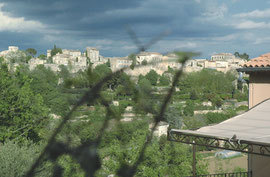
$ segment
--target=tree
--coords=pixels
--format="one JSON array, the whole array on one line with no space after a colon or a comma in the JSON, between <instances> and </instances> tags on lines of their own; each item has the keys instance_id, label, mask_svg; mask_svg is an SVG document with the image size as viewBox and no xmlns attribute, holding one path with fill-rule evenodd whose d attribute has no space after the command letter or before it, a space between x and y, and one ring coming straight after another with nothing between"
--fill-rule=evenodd
<instances>
[{"instance_id":1,"label":"tree","mask_svg":"<svg viewBox=\"0 0 270 177\"><path fill-rule=\"evenodd\" d=\"M45 59L48 57L46 55L42 54L41 54L37 57L40 59L46 60Z\"/></svg>"},{"instance_id":2,"label":"tree","mask_svg":"<svg viewBox=\"0 0 270 177\"><path fill-rule=\"evenodd\" d=\"M62 49L61 48L57 48L55 44L54 47L51 51L51 57L52 57L58 53L62 54Z\"/></svg>"},{"instance_id":3,"label":"tree","mask_svg":"<svg viewBox=\"0 0 270 177\"><path fill-rule=\"evenodd\" d=\"M147 65L147 61L145 60L143 60L141 64L143 65Z\"/></svg>"},{"instance_id":4,"label":"tree","mask_svg":"<svg viewBox=\"0 0 270 177\"><path fill-rule=\"evenodd\" d=\"M249 55L246 53L240 54L239 52L235 52L234 55L239 58L246 59L244 60L249 60Z\"/></svg>"},{"instance_id":5,"label":"tree","mask_svg":"<svg viewBox=\"0 0 270 177\"><path fill-rule=\"evenodd\" d=\"M215 96L211 101L213 102L215 106L220 107L222 106L223 102L223 101L219 96Z\"/></svg>"},{"instance_id":6,"label":"tree","mask_svg":"<svg viewBox=\"0 0 270 177\"><path fill-rule=\"evenodd\" d=\"M195 100L198 99L197 92L195 90L191 90L190 94L190 98L191 100Z\"/></svg>"},{"instance_id":7,"label":"tree","mask_svg":"<svg viewBox=\"0 0 270 177\"><path fill-rule=\"evenodd\" d=\"M18 50L20 51L10 52L4 57L8 60L9 63L27 63L28 60L31 59L31 56L27 56L25 51L22 51Z\"/></svg>"},{"instance_id":8,"label":"tree","mask_svg":"<svg viewBox=\"0 0 270 177\"><path fill-rule=\"evenodd\" d=\"M249 60L249 55L245 53L243 53L240 57L244 59Z\"/></svg>"},{"instance_id":9,"label":"tree","mask_svg":"<svg viewBox=\"0 0 270 177\"><path fill-rule=\"evenodd\" d=\"M236 52L234 53L235 57L239 57L240 59L240 56L239 52Z\"/></svg>"},{"instance_id":10,"label":"tree","mask_svg":"<svg viewBox=\"0 0 270 177\"><path fill-rule=\"evenodd\" d=\"M159 81L160 85L164 86L168 86L170 84L170 80L169 77L164 74L162 74L162 77L161 75Z\"/></svg>"},{"instance_id":11,"label":"tree","mask_svg":"<svg viewBox=\"0 0 270 177\"><path fill-rule=\"evenodd\" d=\"M34 93L42 96L46 107L50 108L51 112L55 114L62 115L64 115L65 112L69 110L68 98L67 95L61 92L61 88L58 84L59 79L57 75L50 69L45 68L43 65L40 65L30 72L28 76L32 81L30 86ZM64 76L69 73L67 73L62 67L60 74L64 74L60 76Z\"/></svg>"},{"instance_id":12,"label":"tree","mask_svg":"<svg viewBox=\"0 0 270 177\"><path fill-rule=\"evenodd\" d=\"M107 66L110 67L111 67L111 64L109 58L106 63Z\"/></svg>"},{"instance_id":13,"label":"tree","mask_svg":"<svg viewBox=\"0 0 270 177\"><path fill-rule=\"evenodd\" d=\"M113 83L112 85L112 89L117 88L116 93L118 94L116 95L132 96L134 94L135 90L135 85L133 81L131 80L130 76L123 72L124 73L120 73L118 77L117 75L117 78L112 78L116 81L111 83Z\"/></svg>"},{"instance_id":14,"label":"tree","mask_svg":"<svg viewBox=\"0 0 270 177\"><path fill-rule=\"evenodd\" d=\"M26 48L26 52L29 56L30 54L33 58L37 53L37 51L33 48L28 48L27 50Z\"/></svg>"},{"instance_id":15,"label":"tree","mask_svg":"<svg viewBox=\"0 0 270 177\"><path fill-rule=\"evenodd\" d=\"M96 66L93 70L93 74L96 75L96 80L99 80L103 78L108 74L112 73L112 71L108 65L104 64L103 64Z\"/></svg>"},{"instance_id":16,"label":"tree","mask_svg":"<svg viewBox=\"0 0 270 177\"><path fill-rule=\"evenodd\" d=\"M157 83L159 76L155 70L151 69L145 76L145 78L149 80L151 84L152 85L156 86L157 84Z\"/></svg>"},{"instance_id":17,"label":"tree","mask_svg":"<svg viewBox=\"0 0 270 177\"><path fill-rule=\"evenodd\" d=\"M26 140L23 144L20 144L14 141L8 141L1 145L0 158L0 162L1 176L6 176L19 177L24 176L26 171L29 170L29 169L34 162L38 156L40 152L41 146L34 143ZM50 167L48 163L46 163L39 167L35 176L39 177L46 176L51 176L52 169Z\"/></svg>"},{"instance_id":18,"label":"tree","mask_svg":"<svg viewBox=\"0 0 270 177\"><path fill-rule=\"evenodd\" d=\"M131 69L133 70L137 62L136 57L136 55L132 53L132 55L131 53L128 57L129 60L132 60L132 64L130 66Z\"/></svg>"},{"instance_id":19,"label":"tree","mask_svg":"<svg viewBox=\"0 0 270 177\"><path fill-rule=\"evenodd\" d=\"M138 82L138 85L139 87L137 93L138 93L136 99L136 108L138 111L142 111L142 110L148 113L155 113L155 107L156 103L154 102L152 92L155 90L152 87L151 83L148 79L144 78Z\"/></svg>"},{"instance_id":20,"label":"tree","mask_svg":"<svg viewBox=\"0 0 270 177\"><path fill-rule=\"evenodd\" d=\"M15 73L9 73L7 65L1 63L0 78L1 76L0 84L0 88L1 92L0 97L0 113L1 117L0 124L0 142L4 142L7 139L13 139L15 138L19 140L26 139L26 138L35 141L40 141L39 132L45 122L46 123L48 116L48 109L44 104L43 99L40 94L35 94L30 87L31 83L31 79L23 72L18 67Z\"/></svg>"},{"instance_id":21,"label":"tree","mask_svg":"<svg viewBox=\"0 0 270 177\"><path fill-rule=\"evenodd\" d=\"M164 117L165 120L170 124L170 128L174 128L181 129L182 123L182 107L179 105L174 106L173 104L173 106L169 106L166 111Z\"/></svg>"},{"instance_id":22,"label":"tree","mask_svg":"<svg viewBox=\"0 0 270 177\"><path fill-rule=\"evenodd\" d=\"M60 72L58 74L59 78L64 79L62 80L66 80L71 77L71 75L67 67L68 66L62 65L60 65L59 68L60 68Z\"/></svg>"},{"instance_id":23,"label":"tree","mask_svg":"<svg viewBox=\"0 0 270 177\"><path fill-rule=\"evenodd\" d=\"M194 114L194 103L191 101L187 101L186 106L184 108L183 112L185 116L193 116Z\"/></svg>"}]
</instances>

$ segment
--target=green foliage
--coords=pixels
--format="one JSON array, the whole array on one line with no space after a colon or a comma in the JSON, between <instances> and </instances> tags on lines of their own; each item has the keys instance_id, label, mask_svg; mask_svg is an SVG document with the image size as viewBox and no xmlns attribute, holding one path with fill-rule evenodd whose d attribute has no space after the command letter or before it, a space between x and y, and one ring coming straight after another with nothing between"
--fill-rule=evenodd
<instances>
[{"instance_id":1,"label":"green foliage","mask_svg":"<svg viewBox=\"0 0 270 177\"><path fill-rule=\"evenodd\" d=\"M21 145L13 141L8 141L1 145L0 158L0 166L1 176L6 177L19 177L23 176L33 163L34 161L38 156L40 152L41 148L41 146L31 142L27 141L26 141ZM40 177L46 176L50 176L51 172L51 168L49 164L47 163L45 164L44 164L36 170L38 172L34 175Z\"/></svg>"},{"instance_id":2,"label":"green foliage","mask_svg":"<svg viewBox=\"0 0 270 177\"><path fill-rule=\"evenodd\" d=\"M108 59L106 63L107 67L111 67L110 60Z\"/></svg>"},{"instance_id":3,"label":"green foliage","mask_svg":"<svg viewBox=\"0 0 270 177\"><path fill-rule=\"evenodd\" d=\"M62 54L62 49L61 48L57 48L55 44L54 47L51 51L51 57L52 57L58 53Z\"/></svg>"},{"instance_id":4,"label":"green foliage","mask_svg":"<svg viewBox=\"0 0 270 177\"><path fill-rule=\"evenodd\" d=\"M37 53L37 51L33 48L28 48L27 50L26 48L26 53L31 56L34 57Z\"/></svg>"},{"instance_id":5,"label":"green foliage","mask_svg":"<svg viewBox=\"0 0 270 177\"><path fill-rule=\"evenodd\" d=\"M104 78L107 75L112 73L112 70L105 64L100 65L96 66L94 70L93 71L91 79L95 79L94 83L95 83L100 80ZM107 86L108 88L111 84L111 81L107 82Z\"/></svg>"},{"instance_id":6,"label":"green foliage","mask_svg":"<svg viewBox=\"0 0 270 177\"><path fill-rule=\"evenodd\" d=\"M153 98L153 94L152 93L154 90L149 80L145 78L142 78L138 83L137 94L135 99L136 105L135 109L140 112L143 111L147 112L148 113L156 113L156 109L155 109L156 104Z\"/></svg>"},{"instance_id":7,"label":"green foliage","mask_svg":"<svg viewBox=\"0 0 270 177\"><path fill-rule=\"evenodd\" d=\"M204 115L204 117L206 121L207 124L214 124L219 123L232 117L236 115L235 111L228 111L224 113L208 113Z\"/></svg>"},{"instance_id":8,"label":"green foliage","mask_svg":"<svg viewBox=\"0 0 270 177\"><path fill-rule=\"evenodd\" d=\"M36 95L37 94L41 95L44 101L44 103L48 109L49 107L51 112L60 115L64 115L65 112L69 110L68 106L68 100L67 95L61 92L61 88L58 85L58 76L51 70L46 68L42 65L39 65L33 70L28 74L32 81L30 86ZM60 74L64 72L62 67Z\"/></svg>"},{"instance_id":9,"label":"green foliage","mask_svg":"<svg viewBox=\"0 0 270 177\"><path fill-rule=\"evenodd\" d=\"M147 65L147 61L145 60L143 60L141 64L143 65Z\"/></svg>"},{"instance_id":10,"label":"green foliage","mask_svg":"<svg viewBox=\"0 0 270 177\"><path fill-rule=\"evenodd\" d=\"M9 52L5 57L7 60L9 64L13 64L15 63L19 64L26 63L31 59L31 56L27 56L25 51L19 51L21 50L14 52Z\"/></svg>"},{"instance_id":11,"label":"green foliage","mask_svg":"<svg viewBox=\"0 0 270 177\"><path fill-rule=\"evenodd\" d=\"M189 93L191 98L194 100L196 99L205 100L209 100L216 103L216 106L221 106L222 102L220 95L231 95L231 94L234 89L234 85L232 84L236 77L233 73L227 72L225 75L224 73L208 69L203 69L202 71L198 72L188 73L183 76L180 80L178 84L179 87L181 91L181 94L185 95Z\"/></svg>"},{"instance_id":12,"label":"green foliage","mask_svg":"<svg viewBox=\"0 0 270 177\"><path fill-rule=\"evenodd\" d=\"M28 63L28 61L33 57L31 56L26 56L25 58L25 62Z\"/></svg>"},{"instance_id":13,"label":"green foliage","mask_svg":"<svg viewBox=\"0 0 270 177\"><path fill-rule=\"evenodd\" d=\"M191 100L195 100L198 99L198 96L195 90L191 90L190 94L190 98Z\"/></svg>"},{"instance_id":14,"label":"green foliage","mask_svg":"<svg viewBox=\"0 0 270 177\"><path fill-rule=\"evenodd\" d=\"M159 76L155 70L151 69L145 76L145 78L149 80L151 84L151 85L156 86L157 84L157 83Z\"/></svg>"},{"instance_id":15,"label":"green foliage","mask_svg":"<svg viewBox=\"0 0 270 177\"><path fill-rule=\"evenodd\" d=\"M247 172L247 170L243 168L237 166L233 169L233 173L242 172Z\"/></svg>"},{"instance_id":16,"label":"green foliage","mask_svg":"<svg viewBox=\"0 0 270 177\"><path fill-rule=\"evenodd\" d=\"M194 103L191 101L187 101L185 108L184 106L183 114L186 116L193 116L194 114Z\"/></svg>"},{"instance_id":17,"label":"green foliage","mask_svg":"<svg viewBox=\"0 0 270 177\"><path fill-rule=\"evenodd\" d=\"M84 177L85 175L84 171L81 169L79 164L73 159L72 158L72 157L68 155L64 155L60 157L58 161L61 166L63 169L63 176L76 177Z\"/></svg>"},{"instance_id":18,"label":"green foliage","mask_svg":"<svg viewBox=\"0 0 270 177\"><path fill-rule=\"evenodd\" d=\"M130 76L126 75L128 74L123 73L122 72L118 78L117 79L115 83L114 81L113 88L117 88L116 89L115 91L117 96L132 96L130 97L134 96L135 92L136 92L135 87L135 86L134 82L131 81Z\"/></svg>"},{"instance_id":19,"label":"green foliage","mask_svg":"<svg viewBox=\"0 0 270 177\"><path fill-rule=\"evenodd\" d=\"M242 105L238 107L234 110L237 112L238 111L248 111L248 106Z\"/></svg>"},{"instance_id":20,"label":"green foliage","mask_svg":"<svg viewBox=\"0 0 270 177\"><path fill-rule=\"evenodd\" d=\"M107 75L113 72L111 70L106 64L104 64L96 66L94 70L93 71L93 72L96 76L98 81L99 80L103 78Z\"/></svg>"},{"instance_id":21,"label":"green foliage","mask_svg":"<svg viewBox=\"0 0 270 177\"><path fill-rule=\"evenodd\" d=\"M203 117L195 116L185 116L184 118L183 116L183 120L185 127L185 129L197 129L201 127L206 125L206 124Z\"/></svg>"},{"instance_id":22,"label":"green foliage","mask_svg":"<svg viewBox=\"0 0 270 177\"><path fill-rule=\"evenodd\" d=\"M62 129L58 132L54 142L49 144L49 150L45 153L46 157L41 159L50 160L54 165L54 176L107 176L111 174L115 174L126 167L138 165L135 176L185 176L190 175L192 158L189 146L179 144L167 141L165 137L149 139L149 123L154 121L151 115L157 115L164 99L163 95L155 93L155 87L159 76L156 72L150 71L147 76L140 76L137 86L125 73L114 74L106 64L102 64L93 69L90 67L85 71L81 71L77 73L70 73L67 67L61 65L60 72L56 74L43 66L39 66L32 71L24 67L19 67L15 73L6 73L12 75L7 79L4 78L0 86L15 83L14 85L21 89L13 91L12 87L8 87L12 94L7 94L8 101L13 99L14 93L18 93L22 101L15 99L14 103L18 102L17 106L23 107L26 111L30 106L34 107L35 113L27 112L28 119L31 120L38 118L41 114L42 108L47 110L46 115L50 113L64 115L85 92L90 95L81 100L80 105L74 112L70 113L71 117L66 117L56 120L50 120L49 124L43 122L39 125L33 124L37 128L32 131L46 140L61 120L68 120ZM170 123L171 127L180 128L182 121L182 106L168 106L168 111L163 117ZM133 106L136 114L131 122L122 122L121 118L127 106ZM187 115L193 115L194 106L194 102L189 102L184 111ZM199 174L206 174L206 169L205 165L200 163L200 157L198 157L197 169ZM102 87L97 89L95 84L101 81L105 76L113 76ZM45 176L50 174L52 170L45 168L44 164L40 162L39 166L44 169ZM3 113L9 112L9 104L4 104ZM178 53L179 57L183 61L187 59L186 55L182 53ZM115 106L110 102L116 100L119 102L119 106ZM3 124L3 128L8 129L14 125ZM163 77L164 81L162 84L168 84L168 78ZM97 98L91 97L93 92L98 94ZM142 148L147 141L145 152ZM33 137L22 132L24 136ZM68 102L68 98L71 98L73 102ZM137 161L140 155L142 160ZM92 92L86 92L92 88ZM3 93L9 92L7 89ZM40 138L35 140L40 142ZM30 168L27 164L25 168ZM53 49L57 49L55 45Z\"/></svg>"},{"instance_id":23,"label":"green foliage","mask_svg":"<svg viewBox=\"0 0 270 177\"><path fill-rule=\"evenodd\" d=\"M67 67L68 66L62 65L60 65L59 68L60 68L60 72L58 73L58 77L64 80L66 80L70 78L71 76L71 75Z\"/></svg>"},{"instance_id":24,"label":"green foliage","mask_svg":"<svg viewBox=\"0 0 270 177\"><path fill-rule=\"evenodd\" d=\"M168 86L170 84L170 80L168 76L164 74L163 73L161 77L160 75L159 82L161 86Z\"/></svg>"},{"instance_id":25,"label":"green foliage","mask_svg":"<svg viewBox=\"0 0 270 177\"><path fill-rule=\"evenodd\" d=\"M191 168L192 157L189 148L189 146L177 143L167 141L166 137L162 136L158 141L158 139L154 139L146 150L142 161L139 166L135 176L186 176L190 175L192 166ZM115 174L116 170L120 168L123 163L130 164L134 163L139 152L141 147L145 140L145 133L139 129L136 131L128 137L129 140L127 144L122 144L118 139L112 139L112 142L102 151L101 155L102 159L104 159L102 163L104 168L99 171L100 176L107 176L110 174ZM202 163L200 155L197 158L198 163L197 164L198 174L206 174L207 172L205 164ZM126 134L124 131L122 136Z\"/></svg>"},{"instance_id":26,"label":"green foliage","mask_svg":"<svg viewBox=\"0 0 270 177\"><path fill-rule=\"evenodd\" d=\"M167 141L165 135L159 140L154 140L148 148L147 148L143 162L140 165L136 176L177 176L181 175L182 176L186 176L190 175L192 169L191 165L192 159L191 153L189 153L189 147L186 145L171 142ZM203 174L207 173L207 171L204 164L201 163L201 159L198 155L196 160L200 163L197 163L197 174Z\"/></svg>"},{"instance_id":27,"label":"green foliage","mask_svg":"<svg viewBox=\"0 0 270 177\"><path fill-rule=\"evenodd\" d=\"M166 113L165 111L164 119L169 123L170 127L170 128L174 128L181 129L182 125L182 109L181 105L175 105L177 106L172 106L168 107Z\"/></svg>"},{"instance_id":28,"label":"green foliage","mask_svg":"<svg viewBox=\"0 0 270 177\"><path fill-rule=\"evenodd\" d=\"M38 57L38 58L43 60L47 59L47 56L43 54L40 54Z\"/></svg>"},{"instance_id":29,"label":"green foliage","mask_svg":"<svg viewBox=\"0 0 270 177\"><path fill-rule=\"evenodd\" d=\"M242 92L238 90L235 91L234 98L238 100L237 101L241 102L242 101L247 101L248 99L248 90L245 86L244 88L244 91Z\"/></svg>"},{"instance_id":30,"label":"green foliage","mask_svg":"<svg viewBox=\"0 0 270 177\"><path fill-rule=\"evenodd\" d=\"M136 55L132 53L132 55L131 53L128 57L129 60L132 60L132 64L130 66L131 69L133 70L137 62L136 57Z\"/></svg>"},{"instance_id":31,"label":"green foliage","mask_svg":"<svg viewBox=\"0 0 270 177\"><path fill-rule=\"evenodd\" d=\"M223 103L223 101L219 96L215 96L211 99L210 99L213 104L218 107L221 107Z\"/></svg>"},{"instance_id":32,"label":"green foliage","mask_svg":"<svg viewBox=\"0 0 270 177\"><path fill-rule=\"evenodd\" d=\"M245 53L241 54L239 52L235 52L234 55L237 57L244 59L249 60L249 55Z\"/></svg>"},{"instance_id":33,"label":"green foliage","mask_svg":"<svg viewBox=\"0 0 270 177\"><path fill-rule=\"evenodd\" d=\"M39 130L44 123L45 123L47 119L48 111L45 106L43 102L43 98L38 94L32 91L31 86L31 79L22 72L20 72L20 68L17 69L16 73L10 73L7 68L7 65L1 63L0 78L0 89L2 94L0 94L0 112L1 116L0 133L0 141L4 142L7 138L12 139L21 139L28 138L34 141L39 141ZM15 78L13 74L15 74Z\"/></svg>"}]
</instances>

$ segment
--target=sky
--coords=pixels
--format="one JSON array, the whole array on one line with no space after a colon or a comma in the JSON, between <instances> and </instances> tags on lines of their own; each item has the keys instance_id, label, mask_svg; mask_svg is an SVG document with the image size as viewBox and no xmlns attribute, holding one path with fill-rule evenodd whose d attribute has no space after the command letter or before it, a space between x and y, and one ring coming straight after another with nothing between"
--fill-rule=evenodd
<instances>
[{"instance_id":1,"label":"sky","mask_svg":"<svg viewBox=\"0 0 270 177\"><path fill-rule=\"evenodd\" d=\"M211 55L223 52L233 53L237 51L241 53L246 52L252 58L256 57L262 54L270 52L270 0L169 0L75 0L0 0L0 51L7 50L8 46L14 45L23 50L30 48L35 48L39 54L46 54L46 50L53 48L54 44L63 49L77 49L84 51L87 46L94 47L100 50L100 54L106 57L119 56L126 56L139 50L129 33L130 29L136 34L138 41L143 45L165 33L161 39L151 45L147 51L159 52L164 54L168 52L177 51L192 51L201 53L200 58L210 58Z\"/></svg>"}]
</instances>

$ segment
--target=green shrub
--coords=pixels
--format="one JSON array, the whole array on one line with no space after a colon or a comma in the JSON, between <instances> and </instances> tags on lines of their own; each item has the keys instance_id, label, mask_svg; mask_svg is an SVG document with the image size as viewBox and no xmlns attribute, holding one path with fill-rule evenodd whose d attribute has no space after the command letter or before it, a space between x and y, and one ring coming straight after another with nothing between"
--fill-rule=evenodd
<instances>
[{"instance_id":1,"label":"green shrub","mask_svg":"<svg viewBox=\"0 0 270 177\"><path fill-rule=\"evenodd\" d=\"M20 177L24 175L26 171L30 168L34 161L38 156L40 152L41 146L28 141L26 141L21 145L13 141L6 141L2 146L1 144L0 157L0 172L2 177ZM36 170L38 172L34 175L36 176L50 176L51 170L48 164L43 164L40 168Z\"/></svg>"}]
</instances>

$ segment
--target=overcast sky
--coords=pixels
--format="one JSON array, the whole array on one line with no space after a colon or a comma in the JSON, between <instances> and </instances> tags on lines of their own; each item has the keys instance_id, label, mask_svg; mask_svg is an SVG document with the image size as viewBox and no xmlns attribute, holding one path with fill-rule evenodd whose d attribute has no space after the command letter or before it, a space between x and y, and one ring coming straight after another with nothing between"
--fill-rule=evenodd
<instances>
[{"instance_id":1,"label":"overcast sky","mask_svg":"<svg viewBox=\"0 0 270 177\"><path fill-rule=\"evenodd\" d=\"M228 52L233 53L236 51L248 53L252 58L270 51L270 1L262 0L169 0L75 0L0 0L0 50L6 50L9 45L15 45L20 47L20 49L35 48L39 54L44 53L55 44L61 48L85 50L86 46L96 47L100 50L100 54L104 56L125 56L132 52L137 52L136 46L132 41L126 30L128 24L135 32L141 42L146 43L159 34L169 29L170 33L160 41L154 44L148 51L152 51L164 53L176 50L201 52L200 58L209 58L213 53Z\"/></svg>"}]
</instances>

